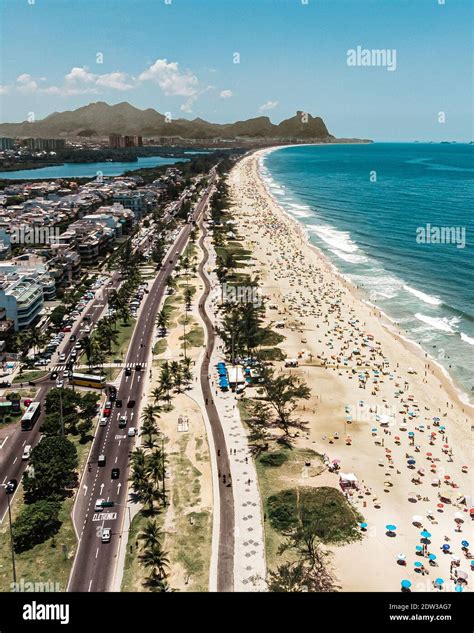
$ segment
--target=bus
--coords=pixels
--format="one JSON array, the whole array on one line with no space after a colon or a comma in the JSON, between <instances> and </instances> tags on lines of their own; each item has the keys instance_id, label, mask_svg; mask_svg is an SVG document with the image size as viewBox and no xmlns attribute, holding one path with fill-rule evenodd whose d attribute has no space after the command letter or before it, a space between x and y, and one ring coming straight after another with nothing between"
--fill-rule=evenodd
<instances>
[{"instance_id":1,"label":"bus","mask_svg":"<svg viewBox=\"0 0 474 633\"><path fill-rule=\"evenodd\" d=\"M102 375L84 374L73 372L71 377L68 382L73 385L103 389L106 385L106 378Z\"/></svg>"},{"instance_id":2,"label":"bus","mask_svg":"<svg viewBox=\"0 0 474 633\"><path fill-rule=\"evenodd\" d=\"M40 415L41 411L41 402L32 402L28 407L21 420L21 429L24 431L31 430L38 419Z\"/></svg>"}]
</instances>

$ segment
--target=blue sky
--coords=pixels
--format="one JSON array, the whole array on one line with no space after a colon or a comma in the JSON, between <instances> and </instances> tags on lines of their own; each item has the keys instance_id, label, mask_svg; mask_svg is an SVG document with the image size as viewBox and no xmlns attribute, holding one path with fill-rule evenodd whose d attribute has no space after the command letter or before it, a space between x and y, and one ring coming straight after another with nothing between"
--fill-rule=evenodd
<instances>
[{"instance_id":1,"label":"blue sky","mask_svg":"<svg viewBox=\"0 0 474 633\"><path fill-rule=\"evenodd\" d=\"M125 100L140 108L152 107L175 118L201 117L214 122L229 122L267 114L275 123L301 110L322 116L332 134L382 140L472 140L472 0L423 0L307 0L236 0L171 0L170 6L163 0L1 0L1 121L24 121L32 111L38 120L53 112L74 109L96 100L115 104ZM347 50L356 48L396 50L396 68L347 65ZM438 112L444 112L445 122L440 124ZM240 53L240 63L234 63L234 53ZM97 63L97 53L103 54L103 63Z\"/></svg>"}]
</instances>

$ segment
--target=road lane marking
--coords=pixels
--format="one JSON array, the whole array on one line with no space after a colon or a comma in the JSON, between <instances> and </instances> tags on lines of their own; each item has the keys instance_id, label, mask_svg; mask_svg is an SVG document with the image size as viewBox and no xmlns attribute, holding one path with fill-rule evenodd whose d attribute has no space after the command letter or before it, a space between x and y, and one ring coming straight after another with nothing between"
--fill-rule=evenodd
<instances>
[{"instance_id":1,"label":"road lane marking","mask_svg":"<svg viewBox=\"0 0 474 633\"><path fill-rule=\"evenodd\" d=\"M9 437L10 436L6 436L2 443L1 442L0 449L3 448L4 444L5 444Z\"/></svg>"},{"instance_id":2,"label":"road lane marking","mask_svg":"<svg viewBox=\"0 0 474 633\"><path fill-rule=\"evenodd\" d=\"M116 520L117 516L117 512L106 512L104 513L94 513L92 520L94 522L103 521L101 522Z\"/></svg>"},{"instance_id":3,"label":"road lane marking","mask_svg":"<svg viewBox=\"0 0 474 633\"><path fill-rule=\"evenodd\" d=\"M15 457L15 458L13 462L13 466L15 464L18 458L19 457Z\"/></svg>"}]
</instances>

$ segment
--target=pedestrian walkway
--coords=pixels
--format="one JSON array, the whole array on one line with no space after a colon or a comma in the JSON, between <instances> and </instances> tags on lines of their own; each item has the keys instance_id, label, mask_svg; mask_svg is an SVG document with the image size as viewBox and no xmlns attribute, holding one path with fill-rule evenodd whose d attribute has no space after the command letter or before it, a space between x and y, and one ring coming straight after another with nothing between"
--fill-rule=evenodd
<instances>
[{"instance_id":1,"label":"pedestrian walkway","mask_svg":"<svg viewBox=\"0 0 474 633\"><path fill-rule=\"evenodd\" d=\"M214 348L210 360L210 376L214 400L223 429L230 462L230 479L233 491L235 524L234 533L234 591L267 591L265 579L266 575L265 543L261 502L257 476L254 463L249 448L247 435L241 419L235 394L231 392L221 392L218 387L216 364L222 360L222 340L216 335ZM217 277L213 271L216 265L215 254L210 238L205 238L205 245L209 251L208 276L212 288L208 303L209 308L208 312L215 326L217 325L216 306L220 298L220 287ZM221 473L228 482L229 473Z\"/></svg>"}]
</instances>

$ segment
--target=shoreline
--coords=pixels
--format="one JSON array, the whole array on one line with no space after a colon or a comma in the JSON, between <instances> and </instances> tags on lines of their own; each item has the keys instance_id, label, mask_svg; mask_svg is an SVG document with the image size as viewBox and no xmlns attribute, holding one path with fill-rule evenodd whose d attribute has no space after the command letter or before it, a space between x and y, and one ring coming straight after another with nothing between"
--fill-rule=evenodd
<instances>
[{"instance_id":1,"label":"shoreline","mask_svg":"<svg viewBox=\"0 0 474 633\"><path fill-rule=\"evenodd\" d=\"M381 322L386 321L385 325L394 337L411 352L416 354L419 358L428 360L435 368L435 374L441 383L445 383L445 387L449 390L461 406L471 409L471 413L474 417L474 399L471 400L469 393L459 384L446 368L417 342L410 337L408 333L400 331L396 320L370 301L367 292L353 283L344 273L340 271L321 248L311 242L309 231L301 222L286 211L268 189L262 177L261 171L263 158L268 154L283 148L279 146L257 150L253 154L258 159L258 171L261 183L268 195L281 212L288 219L294 224L297 231L303 235L309 247L317 252L318 256L332 268L334 274L340 277L343 282L351 287L353 292L359 300L363 301L375 311L379 312ZM296 147L301 146L293 144L284 147Z\"/></svg>"},{"instance_id":2,"label":"shoreline","mask_svg":"<svg viewBox=\"0 0 474 633\"><path fill-rule=\"evenodd\" d=\"M456 514L465 517L464 531L470 528L469 510L472 502L471 465L470 432L473 408L462 401L453 383L415 342L403 338L390 318L368 301L364 292L348 280L319 248L310 242L304 227L275 201L261 177L259 162L264 150L245 157L235 165L228 177L231 211L244 247L252 252L252 266L259 277L262 295L267 298L266 324L282 320L281 333L286 337L279 346L289 358L299 358L299 367L289 371L280 360L274 363L276 371L294 373L307 383L311 393L310 401L300 404L295 414L307 424L306 429L294 436L295 447L314 450L329 461L337 459L342 472L356 474L359 489L349 492L348 500L369 525L362 541L330 548L335 576L343 591L399 591L401 579L409 578L419 591L430 591L432 578L422 582L418 571L396 564L399 552L412 557L420 538L411 515L421 515L422 526L433 534L432 554L450 536L453 543L452 553L458 555L458 539L469 537L453 535ZM331 485L339 489L338 474L325 472L323 476L295 480L300 485ZM439 557L431 573L452 580L451 556ZM440 504L439 484L432 484L435 477L453 489L450 504ZM385 525L394 523L399 528L395 538L387 538ZM357 569L371 569L371 574L361 579ZM416 467L407 464L407 459L415 453Z\"/></svg>"}]
</instances>

